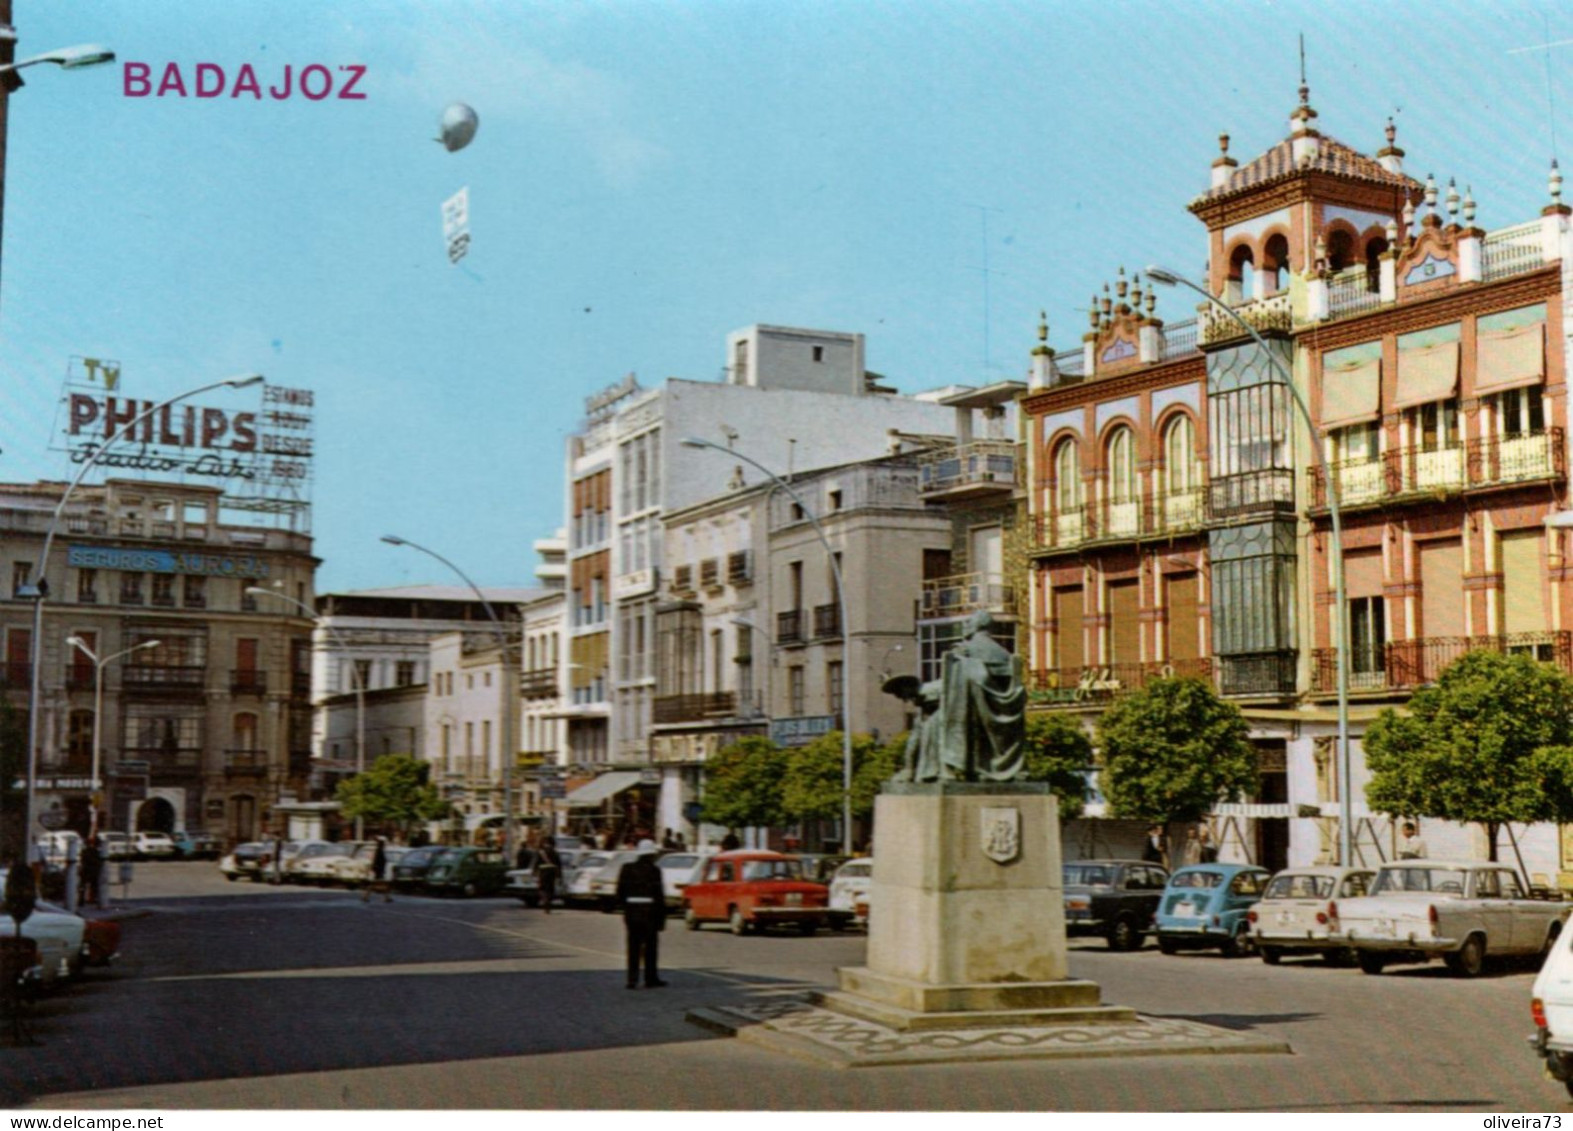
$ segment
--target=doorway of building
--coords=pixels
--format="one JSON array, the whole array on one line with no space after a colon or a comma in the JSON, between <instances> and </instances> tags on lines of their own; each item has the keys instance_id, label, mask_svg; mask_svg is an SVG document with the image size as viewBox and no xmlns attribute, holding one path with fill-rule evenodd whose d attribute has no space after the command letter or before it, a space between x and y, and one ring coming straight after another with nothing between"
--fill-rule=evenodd
<instances>
[{"instance_id":1,"label":"doorway of building","mask_svg":"<svg viewBox=\"0 0 1573 1131\"><path fill-rule=\"evenodd\" d=\"M172 833L176 828L176 813L169 801L159 796L146 800L138 810L136 818L136 831Z\"/></svg>"}]
</instances>

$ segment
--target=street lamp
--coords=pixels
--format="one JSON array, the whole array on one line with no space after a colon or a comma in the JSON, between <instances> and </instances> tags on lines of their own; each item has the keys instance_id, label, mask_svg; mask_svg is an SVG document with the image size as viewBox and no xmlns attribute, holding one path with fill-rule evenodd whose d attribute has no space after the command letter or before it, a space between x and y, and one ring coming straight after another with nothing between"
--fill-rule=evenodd
<instances>
[{"instance_id":1,"label":"street lamp","mask_svg":"<svg viewBox=\"0 0 1573 1131\"><path fill-rule=\"evenodd\" d=\"M155 648L161 644L161 640L149 640L101 658L89 647L83 638L73 635L67 638L67 643L81 652L95 665L94 729L93 734L90 790L94 799L91 807L89 840L96 838L99 831L99 815L100 807L97 795L101 788L99 780L101 756L102 718L103 704L103 677L105 666L114 660L145 649Z\"/></svg>"},{"instance_id":2,"label":"street lamp","mask_svg":"<svg viewBox=\"0 0 1573 1131\"><path fill-rule=\"evenodd\" d=\"M1243 328L1261 348L1269 363L1283 380L1311 435L1314 460L1326 484L1333 539L1334 605L1334 639L1336 672L1338 761L1340 780L1340 862L1347 867L1352 865L1352 784L1348 728L1348 697L1349 665L1344 552L1338 483L1331 474L1325 457L1323 437L1289 371L1253 326L1235 310L1195 282L1161 267L1149 265L1146 272L1149 280L1160 284L1186 286L1197 293Z\"/></svg>"},{"instance_id":3,"label":"street lamp","mask_svg":"<svg viewBox=\"0 0 1573 1131\"><path fill-rule=\"evenodd\" d=\"M20 69L42 63L56 64L64 70L81 69L114 61L116 57L113 51L96 44L86 44L56 49L18 61L0 66L0 83L9 93L24 85L22 77L14 73ZM13 30L8 37L14 42L15 34ZM6 39L6 35L0 34L0 39Z\"/></svg>"},{"instance_id":4,"label":"street lamp","mask_svg":"<svg viewBox=\"0 0 1573 1131\"><path fill-rule=\"evenodd\" d=\"M255 586L246 588L244 592L249 595L272 597L286 602L300 609L304 615L336 641L341 652L350 658L352 683L356 696L356 775L364 774L365 768L365 688L360 668L355 662L342 636L307 604L276 590ZM355 821L355 838L358 842L364 839L364 816L358 814Z\"/></svg>"},{"instance_id":5,"label":"street lamp","mask_svg":"<svg viewBox=\"0 0 1573 1131\"><path fill-rule=\"evenodd\" d=\"M384 535L380 540L390 545L408 547L428 555L445 565L463 580L474 593L491 620L499 642L502 664L502 711L500 742L505 758L503 766L505 823L504 828L504 849L507 860L513 861L514 853L514 832L513 771L517 756L513 736L513 714L518 704L519 674L513 659L505 626L477 584L453 562L427 547L394 535Z\"/></svg>"},{"instance_id":6,"label":"street lamp","mask_svg":"<svg viewBox=\"0 0 1573 1131\"><path fill-rule=\"evenodd\" d=\"M839 561L815 512L787 482L760 462L732 448L694 437L687 437L680 441L682 446L695 449L711 449L748 463L767 477L799 506L811 524L827 555L835 584L843 650L842 667L843 794L842 811L842 850L849 854L852 850L851 804L853 764L850 627L846 611L845 590Z\"/></svg>"},{"instance_id":7,"label":"street lamp","mask_svg":"<svg viewBox=\"0 0 1573 1131\"><path fill-rule=\"evenodd\" d=\"M85 458L78 473L67 486L52 514L31 584L20 588L16 595L34 599L34 612L30 645L30 675L28 731L28 766L23 834L24 847L32 844L36 808L36 781L39 752L38 743L41 690L43 607L48 591L46 576L49 555L58 525L71 496L86 476L117 443L134 432L143 422L169 406L211 390L223 387L246 388L265 380L261 374L251 374L208 383L186 391L148 408L112 433Z\"/></svg>"}]
</instances>

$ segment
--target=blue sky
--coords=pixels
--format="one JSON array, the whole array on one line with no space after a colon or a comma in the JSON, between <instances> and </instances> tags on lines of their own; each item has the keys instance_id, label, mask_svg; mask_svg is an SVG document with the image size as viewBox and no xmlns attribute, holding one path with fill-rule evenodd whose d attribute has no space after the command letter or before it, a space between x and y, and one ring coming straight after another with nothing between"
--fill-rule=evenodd
<instances>
[{"instance_id":1,"label":"blue sky","mask_svg":"<svg viewBox=\"0 0 1573 1131\"><path fill-rule=\"evenodd\" d=\"M1322 131L1372 153L1392 113L1411 173L1470 185L1488 230L1539 215L1554 136L1573 149L1573 43L1535 54L1513 49L1573 38L1567 9L1527 2L1464 6L1441 19L1434 4L890 2L851 0L534 3L130 0L60 4L15 0L20 56L82 41L109 44L120 63L73 73L35 66L11 102L0 306L0 477L12 482L67 474L49 439L67 357L118 358L126 388L152 400L243 371L317 391L314 514L321 590L449 581L429 559L378 543L390 531L442 551L485 585L529 584L533 541L562 523L563 438L580 423L584 397L634 371L643 383L719 376L726 332L759 321L866 333L868 364L904 391L1021 376L1041 307L1057 349L1078 344L1088 297L1118 270L1155 262L1200 275L1207 245L1185 203L1205 190L1220 131L1243 162L1285 137L1298 83L1297 33L1304 32L1313 105ZM284 66L363 64L365 101L125 97L122 63L179 64L189 85L200 61L276 84ZM439 204L465 184L471 193L472 252L459 268L445 258ZM445 105L469 102L482 121L473 145L453 155L432 141ZM1190 304L1168 291L1159 316L1189 318Z\"/></svg>"}]
</instances>

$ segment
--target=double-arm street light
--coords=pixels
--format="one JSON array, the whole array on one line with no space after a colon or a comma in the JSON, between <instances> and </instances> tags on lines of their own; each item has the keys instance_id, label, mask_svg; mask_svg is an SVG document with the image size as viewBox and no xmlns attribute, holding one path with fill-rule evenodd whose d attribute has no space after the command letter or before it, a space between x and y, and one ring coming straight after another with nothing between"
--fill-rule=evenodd
<instances>
[{"instance_id":1,"label":"double-arm street light","mask_svg":"<svg viewBox=\"0 0 1573 1131\"><path fill-rule=\"evenodd\" d=\"M265 380L260 374L251 374L201 385L151 406L114 431L85 457L79 470L63 492L51 516L31 583L18 589L17 596L33 598L34 610L30 648L30 684L28 704L28 765L23 832L24 853L30 853L36 810L36 781L39 756L39 728L43 647L43 606L48 593L47 572L49 555L58 526L72 495L86 476L117 443L134 433L142 423L168 407L202 393L223 387L238 389L254 385Z\"/></svg>"},{"instance_id":2,"label":"double-arm street light","mask_svg":"<svg viewBox=\"0 0 1573 1131\"><path fill-rule=\"evenodd\" d=\"M809 506L790 484L762 463L735 449L698 438L688 437L680 441L683 447L715 450L749 464L768 478L797 504L811 524L827 555L834 582L843 649L841 666L842 688L842 717L840 721L843 741L842 852L852 852L852 827L851 806L853 771L851 672L852 665L850 627L846 607L845 589L839 560L817 516L815 508Z\"/></svg>"},{"instance_id":3,"label":"double-arm street light","mask_svg":"<svg viewBox=\"0 0 1573 1131\"><path fill-rule=\"evenodd\" d=\"M93 734L90 781L90 794L92 801L89 841L97 837L99 831L100 795L102 787L99 780L101 760L101 746L103 715L103 683L104 669L110 662L138 651L158 647L162 642L158 640L149 640L100 658L82 637L74 635L67 638L67 643L85 655L95 666L95 686Z\"/></svg>"},{"instance_id":4,"label":"double-arm street light","mask_svg":"<svg viewBox=\"0 0 1573 1131\"><path fill-rule=\"evenodd\" d=\"M502 667L502 717L500 723L500 742L503 755L504 811L504 851L510 863L514 858L514 810L513 777L517 754L513 737L514 713L518 705L519 670L515 661L505 625L476 583L452 561L429 548L394 535L384 535L380 541L395 546L404 546L426 554L451 569L475 594L491 621L499 643Z\"/></svg>"},{"instance_id":5,"label":"double-arm street light","mask_svg":"<svg viewBox=\"0 0 1573 1131\"><path fill-rule=\"evenodd\" d=\"M1244 329L1256 343L1286 386L1310 433L1315 463L1327 487L1327 499L1331 522L1334 587L1334 611L1333 620L1336 673L1338 762L1340 782L1340 863L1346 867L1352 865L1352 783L1348 728L1348 700L1349 662L1343 538L1338 482L1330 472L1324 451L1324 438L1291 374L1274 351L1253 326L1235 310L1194 281L1157 266L1148 266L1146 272L1150 281L1166 285L1178 285L1190 288Z\"/></svg>"},{"instance_id":6,"label":"double-arm street light","mask_svg":"<svg viewBox=\"0 0 1573 1131\"><path fill-rule=\"evenodd\" d=\"M247 595L275 598L298 608L304 616L313 621L315 627L323 629L337 644L340 650L349 660L353 688L356 696L356 775L364 774L365 768L365 687L361 670L346 645L343 637L308 605L277 590L253 586L244 590ZM355 820L355 838L358 842L364 839L364 815L358 814Z\"/></svg>"}]
</instances>

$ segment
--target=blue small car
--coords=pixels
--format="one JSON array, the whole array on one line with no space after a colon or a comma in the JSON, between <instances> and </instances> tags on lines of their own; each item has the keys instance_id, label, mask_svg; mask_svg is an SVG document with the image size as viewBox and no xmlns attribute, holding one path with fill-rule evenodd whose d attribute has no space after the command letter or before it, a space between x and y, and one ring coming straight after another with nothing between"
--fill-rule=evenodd
<instances>
[{"instance_id":1,"label":"blue small car","mask_svg":"<svg viewBox=\"0 0 1573 1131\"><path fill-rule=\"evenodd\" d=\"M1215 863L1184 867L1171 874L1155 916L1159 948L1165 954L1174 954L1183 949L1217 948L1227 957L1239 957L1252 950L1246 913L1261 897L1271 873L1254 865Z\"/></svg>"}]
</instances>

